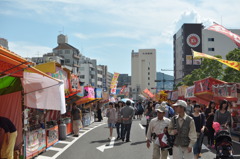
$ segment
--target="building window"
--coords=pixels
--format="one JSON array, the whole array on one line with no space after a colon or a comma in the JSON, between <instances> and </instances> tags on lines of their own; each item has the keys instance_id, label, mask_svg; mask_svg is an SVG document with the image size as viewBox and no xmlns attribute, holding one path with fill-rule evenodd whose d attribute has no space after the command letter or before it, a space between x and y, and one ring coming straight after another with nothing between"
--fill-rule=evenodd
<instances>
[{"instance_id":1,"label":"building window","mask_svg":"<svg viewBox=\"0 0 240 159\"><path fill-rule=\"evenodd\" d=\"M80 75L80 78L84 79L85 77L85 75Z\"/></svg>"},{"instance_id":2,"label":"building window","mask_svg":"<svg viewBox=\"0 0 240 159\"><path fill-rule=\"evenodd\" d=\"M70 59L65 59L65 63L70 63Z\"/></svg>"},{"instance_id":3,"label":"building window","mask_svg":"<svg viewBox=\"0 0 240 159\"><path fill-rule=\"evenodd\" d=\"M148 75L150 75L150 72L148 72Z\"/></svg>"},{"instance_id":4,"label":"building window","mask_svg":"<svg viewBox=\"0 0 240 159\"><path fill-rule=\"evenodd\" d=\"M208 51L215 51L215 49L213 48L208 48Z\"/></svg>"},{"instance_id":5,"label":"building window","mask_svg":"<svg viewBox=\"0 0 240 159\"><path fill-rule=\"evenodd\" d=\"M84 71L85 68L84 67L80 67L80 70L83 71Z\"/></svg>"},{"instance_id":6,"label":"building window","mask_svg":"<svg viewBox=\"0 0 240 159\"><path fill-rule=\"evenodd\" d=\"M148 77L148 80L150 80L150 77Z\"/></svg>"},{"instance_id":7,"label":"building window","mask_svg":"<svg viewBox=\"0 0 240 159\"><path fill-rule=\"evenodd\" d=\"M213 43L214 39L215 38L208 38L208 41L212 41Z\"/></svg>"},{"instance_id":8,"label":"building window","mask_svg":"<svg viewBox=\"0 0 240 159\"><path fill-rule=\"evenodd\" d=\"M70 50L65 50L66 55L67 54L70 54Z\"/></svg>"},{"instance_id":9,"label":"building window","mask_svg":"<svg viewBox=\"0 0 240 159\"><path fill-rule=\"evenodd\" d=\"M148 83L148 86L150 86L150 83Z\"/></svg>"},{"instance_id":10,"label":"building window","mask_svg":"<svg viewBox=\"0 0 240 159\"><path fill-rule=\"evenodd\" d=\"M148 67L148 70L150 70L150 67Z\"/></svg>"}]
</instances>

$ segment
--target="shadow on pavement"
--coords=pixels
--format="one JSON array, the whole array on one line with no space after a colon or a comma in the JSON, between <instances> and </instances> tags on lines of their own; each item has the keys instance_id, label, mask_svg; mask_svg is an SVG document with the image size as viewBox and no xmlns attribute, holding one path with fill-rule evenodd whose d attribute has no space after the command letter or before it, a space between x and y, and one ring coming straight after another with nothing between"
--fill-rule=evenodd
<instances>
[{"instance_id":1,"label":"shadow on pavement","mask_svg":"<svg viewBox=\"0 0 240 159\"><path fill-rule=\"evenodd\" d=\"M107 139L103 140L92 141L89 143L106 143L110 141Z\"/></svg>"},{"instance_id":2,"label":"shadow on pavement","mask_svg":"<svg viewBox=\"0 0 240 159\"><path fill-rule=\"evenodd\" d=\"M141 141L137 142L131 143L131 145L136 145L144 143L146 143L146 141Z\"/></svg>"}]
</instances>

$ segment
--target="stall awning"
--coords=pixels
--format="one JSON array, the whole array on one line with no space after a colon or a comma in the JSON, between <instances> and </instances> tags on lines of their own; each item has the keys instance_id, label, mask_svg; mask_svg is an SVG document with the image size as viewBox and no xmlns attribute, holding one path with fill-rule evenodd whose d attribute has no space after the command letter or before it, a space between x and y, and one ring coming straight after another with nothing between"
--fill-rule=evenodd
<instances>
[{"instance_id":1,"label":"stall awning","mask_svg":"<svg viewBox=\"0 0 240 159\"><path fill-rule=\"evenodd\" d=\"M55 110L60 110L62 115L66 112L65 99L64 90L64 86L63 82L59 82L44 76L40 75L36 73L24 72L22 81L24 90L24 105L25 105L32 108L42 109Z\"/></svg>"},{"instance_id":2,"label":"stall awning","mask_svg":"<svg viewBox=\"0 0 240 159\"><path fill-rule=\"evenodd\" d=\"M23 71L27 71L34 72L55 80L60 81L56 79L35 68L31 67L35 64L29 61L14 53L0 46L0 78L2 78L6 76L23 77Z\"/></svg>"}]
</instances>

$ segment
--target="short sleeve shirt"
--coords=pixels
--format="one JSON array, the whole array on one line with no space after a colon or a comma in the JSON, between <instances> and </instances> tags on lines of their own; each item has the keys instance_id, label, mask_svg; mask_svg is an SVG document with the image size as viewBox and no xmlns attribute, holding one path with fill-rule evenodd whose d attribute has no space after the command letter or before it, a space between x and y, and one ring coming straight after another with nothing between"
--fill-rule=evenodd
<instances>
[{"instance_id":1,"label":"short sleeve shirt","mask_svg":"<svg viewBox=\"0 0 240 159\"><path fill-rule=\"evenodd\" d=\"M12 120L8 120L10 119L4 117L0 117L0 127L3 128L6 133L12 133L16 131L16 127L14 125L11 121Z\"/></svg>"}]
</instances>

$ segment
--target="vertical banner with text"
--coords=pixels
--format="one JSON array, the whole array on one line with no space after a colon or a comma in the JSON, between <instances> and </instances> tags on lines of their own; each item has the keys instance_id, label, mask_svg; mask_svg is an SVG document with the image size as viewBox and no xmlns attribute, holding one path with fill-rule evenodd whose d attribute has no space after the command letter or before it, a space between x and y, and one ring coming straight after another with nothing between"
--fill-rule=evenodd
<instances>
[{"instance_id":1,"label":"vertical banner with text","mask_svg":"<svg viewBox=\"0 0 240 159\"><path fill-rule=\"evenodd\" d=\"M110 87L111 89L111 94L116 94L116 90L118 81L119 73L114 72L114 73L111 83Z\"/></svg>"}]
</instances>

